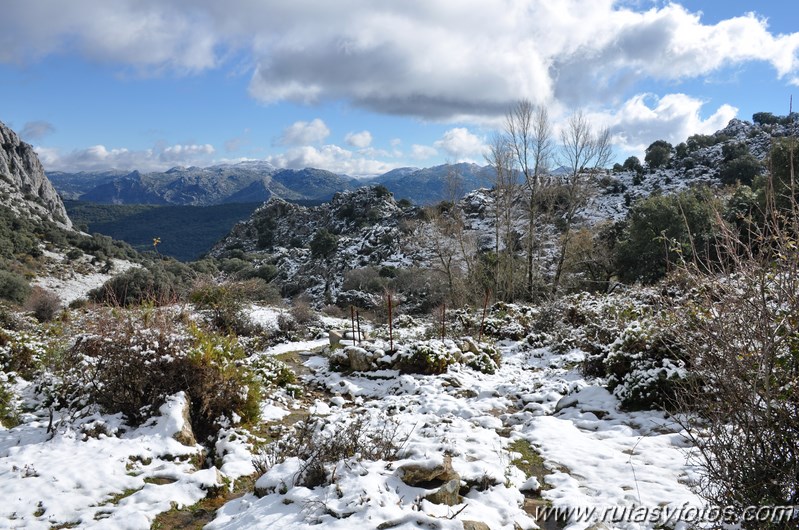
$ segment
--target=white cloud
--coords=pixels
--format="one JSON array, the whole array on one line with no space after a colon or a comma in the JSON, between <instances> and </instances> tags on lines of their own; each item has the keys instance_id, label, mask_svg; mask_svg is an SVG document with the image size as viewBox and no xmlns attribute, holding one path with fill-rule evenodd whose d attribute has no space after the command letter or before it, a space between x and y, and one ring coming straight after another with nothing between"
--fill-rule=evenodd
<instances>
[{"instance_id":1,"label":"white cloud","mask_svg":"<svg viewBox=\"0 0 799 530\"><path fill-rule=\"evenodd\" d=\"M168 162L180 162L197 156L210 155L216 151L213 146L209 144L204 144L202 145L175 145L167 147L159 154L159 159Z\"/></svg>"},{"instance_id":2,"label":"white cloud","mask_svg":"<svg viewBox=\"0 0 799 530\"><path fill-rule=\"evenodd\" d=\"M482 156L485 151L486 147L482 139L478 137L465 128L454 128L447 131L443 134L442 138L434 142L434 146L444 151L451 157L458 161L469 161L482 160Z\"/></svg>"},{"instance_id":3,"label":"white cloud","mask_svg":"<svg viewBox=\"0 0 799 530\"><path fill-rule=\"evenodd\" d=\"M0 20L0 62L20 62L73 50L93 60L118 63L147 71L156 71L167 69L181 73L195 72L218 66L220 58L219 48L225 43L234 44L230 36L226 37L218 23L210 19L207 10L182 7L180 2L133 1L108 2L101 0L77 0L67 3L56 0L47 0L40 2L12 2L4 6L3 16Z\"/></svg>"},{"instance_id":4,"label":"white cloud","mask_svg":"<svg viewBox=\"0 0 799 530\"><path fill-rule=\"evenodd\" d=\"M317 118L310 122L302 121L298 121L286 128L281 136L278 140L278 144L290 146L293 145L305 145L309 144L320 143L330 135L330 130L322 120Z\"/></svg>"},{"instance_id":5,"label":"white cloud","mask_svg":"<svg viewBox=\"0 0 799 530\"><path fill-rule=\"evenodd\" d=\"M712 133L726 126L729 121L736 116L738 109L727 105L722 105L716 109L714 113L705 119L700 115L705 102L684 94L669 94L659 98L651 94L639 94L625 102L619 109L612 113L591 115L591 121L609 126L614 137L614 143L621 149L627 152L642 153L647 146L656 140L662 139L674 144L685 141L688 136L695 134L707 134Z\"/></svg>"},{"instance_id":6,"label":"white cloud","mask_svg":"<svg viewBox=\"0 0 799 530\"><path fill-rule=\"evenodd\" d=\"M139 150L130 150L126 148L114 148L110 149L103 145L97 145L63 154L59 150L40 146L36 147L36 151L45 169L49 171L88 171L112 169L150 171L162 171L175 166L207 166L213 161L211 157L215 151L214 147L209 144L193 145L178 145Z\"/></svg>"},{"instance_id":7,"label":"white cloud","mask_svg":"<svg viewBox=\"0 0 799 530\"><path fill-rule=\"evenodd\" d=\"M261 102L289 101L306 103L339 98L381 113L418 116L426 119L479 121L501 115L511 102L526 96L540 102L565 104L566 108L600 106L650 80L681 81L752 61L766 62L785 83L799 83L799 32L779 35L770 32L766 20L751 13L706 25L700 16L675 3L643 10L636 3L610 0L491 0L376 2L365 0L316 1L312 0L274 0L266 3L249 0L148 0L109 2L105 0L40 0L5 4L0 24L0 62L23 62L56 53L77 52L91 59L131 67L134 71L191 73L217 67L231 56L253 65L250 94Z\"/></svg>"},{"instance_id":8,"label":"white cloud","mask_svg":"<svg viewBox=\"0 0 799 530\"><path fill-rule=\"evenodd\" d=\"M358 148L366 148L371 145L372 139L372 134L367 130L355 133L353 132L348 133L345 137L345 142L349 145Z\"/></svg>"},{"instance_id":9,"label":"white cloud","mask_svg":"<svg viewBox=\"0 0 799 530\"><path fill-rule=\"evenodd\" d=\"M336 145L325 145L318 148L313 146L303 146L290 149L284 153L267 157L266 160L276 166L281 168L300 169L308 167L323 169L337 173L342 173L352 176L370 176L377 175L398 167L398 165L362 156L357 156L351 151Z\"/></svg>"},{"instance_id":10,"label":"white cloud","mask_svg":"<svg viewBox=\"0 0 799 530\"><path fill-rule=\"evenodd\" d=\"M419 160L423 160L431 158L438 155L438 151L434 147L425 145L413 144L411 147L411 151L410 156L414 159Z\"/></svg>"},{"instance_id":11,"label":"white cloud","mask_svg":"<svg viewBox=\"0 0 799 530\"><path fill-rule=\"evenodd\" d=\"M164 171L175 166L193 166L206 167L217 164L242 162L251 158L213 158L217 150L210 144L178 144L169 146L158 145L150 149L132 150L125 148L108 148L102 144L65 153L53 148L38 145L35 149L46 171L65 171L72 172L117 169L130 171L135 169L144 172ZM358 177L382 174L401 165L395 162L385 162L378 157L390 158L391 154L385 151L367 148L355 152L333 144L320 146L298 146L288 148L285 152L269 156L263 159L280 168L300 169L311 167Z\"/></svg>"}]
</instances>

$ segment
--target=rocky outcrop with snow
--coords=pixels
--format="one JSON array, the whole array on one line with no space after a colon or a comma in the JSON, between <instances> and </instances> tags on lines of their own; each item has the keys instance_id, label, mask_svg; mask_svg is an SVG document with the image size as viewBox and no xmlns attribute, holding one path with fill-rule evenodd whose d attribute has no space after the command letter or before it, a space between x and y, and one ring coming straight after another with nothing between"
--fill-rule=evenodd
<instances>
[{"instance_id":1,"label":"rocky outcrop with snow","mask_svg":"<svg viewBox=\"0 0 799 530\"><path fill-rule=\"evenodd\" d=\"M306 207L273 198L253 213L250 219L235 226L229 235L211 250L211 255L221 258L248 257L259 266L276 265L278 273L276 280L286 297L305 293L320 301L333 302L341 291L345 271L370 266L412 266L412 260L405 249L411 244L410 227L419 210L415 208L402 209L384 187L368 187L349 192L337 193L330 202L316 207ZM335 240L328 252L314 247L313 241L324 230Z\"/></svg>"},{"instance_id":2,"label":"rocky outcrop with snow","mask_svg":"<svg viewBox=\"0 0 799 530\"><path fill-rule=\"evenodd\" d=\"M58 194L46 176L43 168L32 146L20 140L19 136L0 121L0 190L2 194L2 204L22 215L50 219L65 228L71 228L71 224L62 201Z\"/></svg>"}]
</instances>

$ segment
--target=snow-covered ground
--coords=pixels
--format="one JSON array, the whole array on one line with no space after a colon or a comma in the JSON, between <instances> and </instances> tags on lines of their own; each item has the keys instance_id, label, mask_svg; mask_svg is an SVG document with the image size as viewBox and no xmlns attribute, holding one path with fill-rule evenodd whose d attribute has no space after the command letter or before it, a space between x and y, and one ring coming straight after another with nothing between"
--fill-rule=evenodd
<instances>
[{"instance_id":1,"label":"snow-covered ground","mask_svg":"<svg viewBox=\"0 0 799 530\"><path fill-rule=\"evenodd\" d=\"M66 271L56 275L46 275L37 277L33 284L56 293L64 304L68 304L78 299L86 298L88 292L101 286L115 275L126 271L136 265L124 260L112 259L113 268L108 272L97 272L95 267L86 264L85 268L89 269L84 273L78 272L74 266L62 268ZM47 251L43 251L47 257L56 262L61 262L66 260L64 255Z\"/></svg>"},{"instance_id":2,"label":"snow-covered ground","mask_svg":"<svg viewBox=\"0 0 799 530\"><path fill-rule=\"evenodd\" d=\"M254 528L309 529L321 524L326 528L373 528L384 522L398 528L462 528L460 520L478 520L493 530L536 527L523 508L524 497L520 490L529 479L510 462L517 457L508 446L520 438L529 441L553 471L546 476L543 497L556 506L590 507L703 505L687 486L696 476L687 461L687 447L677 427L660 412L625 413L618 410L618 401L596 382L585 381L576 365L583 355L577 351L562 356L543 349L534 350L520 343L502 343L503 367L493 376L464 368L454 368L440 376L403 375L388 371L347 376L327 370L327 361L318 355L306 361L314 373L311 379L342 399L331 399L329 417L333 424L344 422L356 412L366 412L376 421L395 420L410 434L397 462L362 462L337 469L338 478L335 485L310 489L291 485L298 468L288 465L270 472L267 481L285 483L288 491L271 493L260 499L251 494L225 505L209 529ZM417 500L425 491L402 483L396 470L408 462L431 465L442 460L447 453L452 456L452 466L464 482L477 483L487 477L494 485L483 491L471 490L460 505L450 507ZM628 523L607 528L653 528L651 524ZM574 529L590 527L588 522L569 526Z\"/></svg>"},{"instance_id":3,"label":"snow-covered ground","mask_svg":"<svg viewBox=\"0 0 799 530\"><path fill-rule=\"evenodd\" d=\"M196 458L202 447L183 445L172 437L183 428L182 407L185 398L178 394L161 407L160 414L137 429L127 429L119 416L95 415L72 422L56 423L55 432L48 433L49 420L46 409L24 415L22 424L10 430L0 430L0 517L0 528L51 528L55 525L77 523L81 528L148 529L157 514L168 510L174 505L191 505L205 497L207 488L218 485L219 479L215 468L197 470L191 461Z\"/></svg>"},{"instance_id":4,"label":"snow-covered ground","mask_svg":"<svg viewBox=\"0 0 799 530\"><path fill-rule=\"evenodd\" d=\"M339 463L332 485L308 488L295 484L299 463L293 458L271 468L256 484L268 493L259 498L253 492L223 505L207 529L265 528L282 529L426 528L461 529L464 521L482 521L492 530L537 528L526 509L523 490L536 489L537 482L513 463L522 456L513 449L523 439L542 457L547 469L540 497L557 507L676 506L703 504L688 487L697 477L687 461L690 449L678 429L662 412L620 412L617 399L603 388L600 381L586 379L578 368L584 354L576 350L562 354L512 341L498 342L503 366L490 376L457 364L438 376L403 374L389 370L347 375L329 370L321 339L280 345L261 353L265 356L300 350L307 370L302 386L317 389L303 398L267 400L262 406L262 421L283 421L290 412L303 408L326 418L331 429L365 415L374 427L396 422L402 447L395 462L352 459ZM198 502L210 488L255 472L253 439L232 428L223 432L216 446L218 468L196 469L200 447L183 445L172 437L182 429L181 396L173 397L150 422L134 430L125 426L119 416L96 415L78 420L56 416L56 431L48 434L49 410L41 408L31 386L20 383L18 389L28 410L19 426L0 432L0 528L47 528L60 524L76 524L82 528L149 528L158 513ZM429 491L403 482L401 469L406 465L435 466L449 457L463 487L460 502L451 507L423 499ZM606 528L634 529L655 528L655 523L607 523ZM274 322L280 310L264 309L254 315L261 323ZM590 522L573 522L567 529L588 529Z\"/></svg>"}]
</instances>

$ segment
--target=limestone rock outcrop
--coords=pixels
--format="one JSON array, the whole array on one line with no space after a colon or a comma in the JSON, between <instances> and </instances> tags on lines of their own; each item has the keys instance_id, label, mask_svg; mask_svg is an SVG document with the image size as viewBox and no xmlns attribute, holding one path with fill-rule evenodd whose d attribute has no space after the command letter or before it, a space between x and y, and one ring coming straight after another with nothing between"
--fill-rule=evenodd
<instances>
[{"instance_id":1,"label":"limestone rock outcrop","mask_svg":"<svg viewBox=\"0 0 799 530\"><path fill-rule=\"evenodd\" d=\"M0 190L3 194L3 204L15 210L18 214L49 219L66 228L72 227L62 200L46 176L40 161L32 146L22 141L15 132L0 121Z\"/></svg>"}]
</instances>

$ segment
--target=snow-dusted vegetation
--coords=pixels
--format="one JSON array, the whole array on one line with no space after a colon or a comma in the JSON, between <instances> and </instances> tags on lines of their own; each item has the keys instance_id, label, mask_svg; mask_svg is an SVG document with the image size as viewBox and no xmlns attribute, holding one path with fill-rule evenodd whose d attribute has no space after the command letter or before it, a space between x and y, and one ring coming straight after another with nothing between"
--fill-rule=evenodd
<instances>
[{"instance_id":1,"label":"snow-dusted vegetation","mask_svg":"<svg viewBox=\"0 0 799 530\"><path fill-rule=\"evenodd\" d=\"M690 136L683 145L653 142L644 161L629 160L613 170L604 169L603 135L575 117L570 125L596 153L558 171L537 174L513 156L513 133L494 146L494 185L425 209L397 200L382 186L341 193L317 208L270 200L215 247L208 259L186 265L153 253L144 257L99 236L77 234L42 217L16 222L6 215L0 237L0 425L0 526L40 528L354 528L506 529L560 528L683 529L714 526L719 508L732 528L790 528L797 520L739 520L748 507L797 505L797 330L799 325L795 117L737 121L712 136Z\"/></svg>"}]
</instances>

